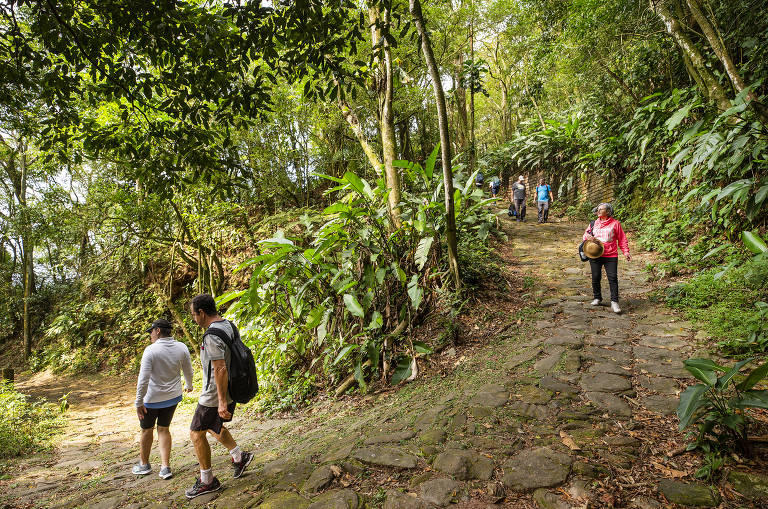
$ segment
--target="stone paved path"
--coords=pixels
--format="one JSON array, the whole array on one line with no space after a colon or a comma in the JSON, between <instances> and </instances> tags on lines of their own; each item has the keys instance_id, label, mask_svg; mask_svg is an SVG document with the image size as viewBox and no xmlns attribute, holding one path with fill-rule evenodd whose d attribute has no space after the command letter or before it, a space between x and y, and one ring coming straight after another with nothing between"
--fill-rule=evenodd
<instances>
[{"instance_id":1,"label":"stone paved path","mask_svg":"<svg viewBox=\"0 0 768 509\"><path fill-rule=\"evenodd\" d=\"M397 390L365 397L321 402L294 419L265 421L241 417L233 423L234 434L243 446L257 454L245 477L232 481L221 447L214 447L214 467L224 484L223 492L191 501L197 506L319 509L377 507L392 509L446 507L584 508L589 507L671 507L670 502L715 506L720 502L718 493L683 476L664 455L681 442L674 415L678 395L688 381L680 363L694 352L692 326L648 299L642 252L631 263L619 262L623 313L615 316L607 307L592 307L587 265L579 262L575 254L581 226L565 223L541 225L508 223L504 220L518 274L535 278L526 298L540 302L537 313L512 317L499 312L488 317L489 326L496 325L502 332L489 344L460 355L450 349L443 353L455 366L451 374L420 380ZM54 458L31 458L18 466L19 475L2 483L3 502L12 507L164 508L189 506L182 492L195 476L195 464L185 431L192 405L182 408L174 422L174 480L162 481L154 475L136 479L128 471L135 458L134 424L129 393L99 415L82 413L73 421L82 432L69 435ZM742 499L741 506L756 506L755 499Z\"/></svg>"}]
</instances>

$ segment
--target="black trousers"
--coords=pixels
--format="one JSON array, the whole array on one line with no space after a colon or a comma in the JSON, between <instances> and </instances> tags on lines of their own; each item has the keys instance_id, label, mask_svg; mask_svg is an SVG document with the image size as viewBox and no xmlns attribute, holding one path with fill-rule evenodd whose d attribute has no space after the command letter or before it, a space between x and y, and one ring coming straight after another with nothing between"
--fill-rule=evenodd
<instances>
[{"instance_id":1,"label":"black trousers","mask_svg":"<svg viewBox=\"0 0 768 509\"><path fill-rule=\"evenodd\" d=\"M602 269L604 266L609 285L611 298L611 302L618 302L619 296L617 271L618 265L618 257L602 257L595 259L590 259L591 274L592 280L593 298L602 300L601 287Z\"/></svg>"}]
</instances>

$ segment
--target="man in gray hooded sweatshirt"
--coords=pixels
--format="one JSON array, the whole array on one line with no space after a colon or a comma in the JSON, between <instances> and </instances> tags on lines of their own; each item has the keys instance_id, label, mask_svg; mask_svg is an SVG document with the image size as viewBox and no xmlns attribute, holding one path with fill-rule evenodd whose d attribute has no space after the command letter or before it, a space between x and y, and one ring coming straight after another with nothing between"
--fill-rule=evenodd
<instances>
[{"instance_id":1,"label":"man in gray hooded sweatshirt","mask_svg":"<svg viewBox=\"0 0 768 509\"><path fill-rule=\"evenodd\" d=\"M137 386L136 400L135 404L141 428L140 449L140 462L133 466L132 472L137 475L146 475L152 471L149 461L149 456L153 440L153 433L156 421L158 434L159 450L162 464L159 476L164 479L172 477L170 466L171 437L169 427L177 405L182 400L182 390L180 372L184 373L186 392L193 391L193 373L189 350L187 346L171 337L172 325L168 320L158 319L146 330L150 335L151 344L147 346L143 352Z\"/></svg>"}]
</instances>

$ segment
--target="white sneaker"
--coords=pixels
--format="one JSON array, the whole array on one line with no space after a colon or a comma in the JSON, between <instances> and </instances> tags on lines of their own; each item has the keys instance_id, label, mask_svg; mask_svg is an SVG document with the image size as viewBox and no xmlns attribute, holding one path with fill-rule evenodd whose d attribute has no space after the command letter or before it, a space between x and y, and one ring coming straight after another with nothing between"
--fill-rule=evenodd
<instances>
[{"instance_id":1,"label":"white sneaker","mask_svg":"<svg viewBox=\"0 0 768 509\"><path fill-rule=\"evenodd\" d=\"M601 301L600 299L595 299L591 301L590 305L592 306L596 306L600 305Z\"/></svg>"},{"instance_id":2,"label":"white sneaker","mask_svg":"<svg viewBox=\"0 0 768 509\"><path fill-rule=\"evenodd\" d=\"M617 314L621 313L621 309L618 303L619 302L613 301L611 303L611 308L613 312Z\"/></svg>"}]
</instances>

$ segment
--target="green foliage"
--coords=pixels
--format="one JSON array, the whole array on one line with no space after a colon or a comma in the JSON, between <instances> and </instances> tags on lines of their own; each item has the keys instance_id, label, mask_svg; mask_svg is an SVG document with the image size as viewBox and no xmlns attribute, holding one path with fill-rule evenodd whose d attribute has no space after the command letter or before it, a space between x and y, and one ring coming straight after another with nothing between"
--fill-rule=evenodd
<instances>
[{"instance_id":1,"label":"green foliage","mask_svg":"<svg viewBox=\"0 0 768 509\"><path fill-rule=\"evenodd\" d=\"M53 438L64 425L63 413L66 408L65 404L56 404L44 402L31 402L29 397L16 391L11 383L1 382L0 387L0 435L0 448L3 452L4 458L13 457L49 449Z\"/></svg>"},{"instance_id":2,"label":"green foliage","mask_svg":"<svg viewBox=\"0 0 768 509\"><path fill-rule=\"evenodd\" d=\"M695 440L688 449L706 445L706 452L726 450L734 446L740 453L749 451L748 432L750 421L748 411L755 408L764 409L768 408L768 390L753 389L768 375L768 363L764 363L745 376L739 374L740 370L754 359L748 358L728 367L722 366L709 359L689 359L684 361L685 369L702 382L687 388L680 397L677 413L681 431L691 425L696 425L698 429ZM708 471L699 470L701 474L711 475L714 465L711 463Z\"/></svg>"},{"instance_id":3,"label":"green foliage","mask_svg":"<svg viewBox=\"0 0 768 509\"><path fill-rule=\"evenodd\" d=\"M745 236L747 246L754 252L761 253L746 261L737 258L724 269L721 267L700 271L688 282L675 285L666 290L666 299L670 305L685 310L689 316L702 322L715 338L719 339L718 346L730 354L747 354L768 351L768 267L768 257L762 249L764 243L759 236L748 232Z\"/></svg>"},{"instance_id":4,"label":"green foliage","mask_svg":"<svg viewBox=\"0 0 768 509\"><path fill-rule=\"evenodd\" d=\"M400 325L412 323L428 306L433 306L448 273L444 251L439 241L445 229L445 210L442 198L442 173L434 171L437 148L424 165L402 161L397 163L404 171L405 186L400 204L402 227L394 228L387 206L387 189L382 178L373 185L350 171L341 178L325 176L338 185L327 192L339 198L323 211L321 224L307 220L305 237L287 237L281 230L272 238L259 242L260 254L242 264L238 270L250 270L250 289L229 293L220 299L221 303L235 301L228 311L240 324L247 342L255 351L262 377L281 399L294 376L306 373L318 374L317 382L323 384L353 373L360 386L364 387L366 378L376 373L385 356L398 366L392 383L407 377L411 358L419 353L394 338L389 350L382 351L383 339ZM483 206L489 202L473 184L474 176L463 175L460 170L455 175L455 195L456 217L461 242L459 252L466 262L470 257L475 266L469 269L470 283L489 253L483 246L493 227L493 215Z\"/></svg>"}]
</instances>

